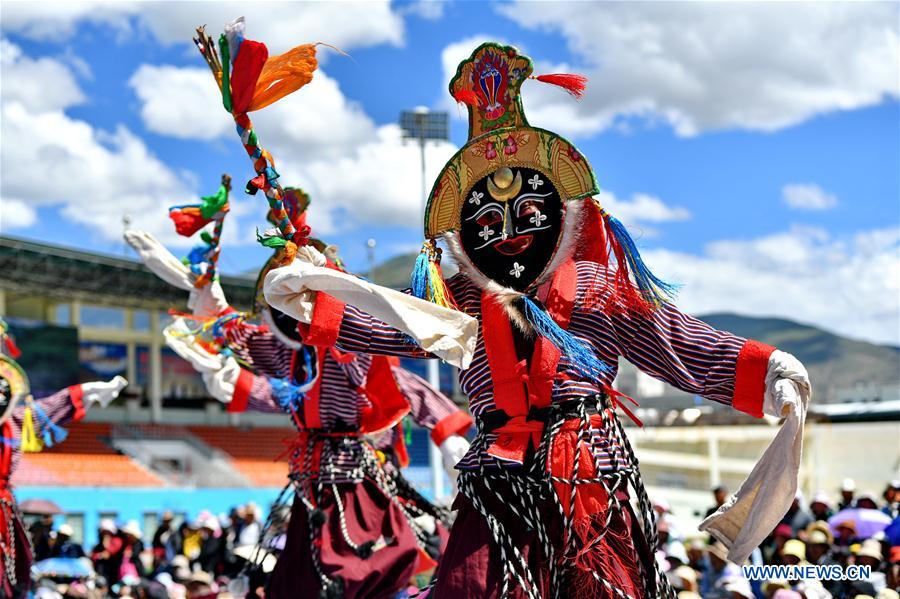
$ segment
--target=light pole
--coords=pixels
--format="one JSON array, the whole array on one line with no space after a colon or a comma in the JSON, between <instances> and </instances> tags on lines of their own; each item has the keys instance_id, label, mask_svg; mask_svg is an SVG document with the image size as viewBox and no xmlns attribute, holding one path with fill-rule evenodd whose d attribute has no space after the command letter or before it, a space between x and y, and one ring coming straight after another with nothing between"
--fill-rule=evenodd
<instances>
[{"instance_id":1,"label":"light pole","mask_svg":"<svg viewBox=\"0 0 900 599\"><path fill-rule=\"evenodd\" d=\"M372 283L376 283L375 270L375 250L377 243L374 238L370 238L366 241L367 257L369 267L368 272L368 277Z\"/></svg>"},{"instance_id":2,"label":"light pole","mask_svg":"<svg viewBox=\"0 0 900 599\"><path fill-rule=\"evenodd\" d=\"M428 141L445 141L449 140L448 113L443 111L431 111L426 107L421 106L401 113L400 120L404 140L409 139L418 140L420 151L421 179L421 201L420 222L424 223L427 198L426 162L425 148ZM429 458L435 498L444 500L446 497L441 456L436 446L432 442L429 446ZM439 359L428 360L428 381L435 389L440 389L440 382Z\"/></svg>"}]
</instances>

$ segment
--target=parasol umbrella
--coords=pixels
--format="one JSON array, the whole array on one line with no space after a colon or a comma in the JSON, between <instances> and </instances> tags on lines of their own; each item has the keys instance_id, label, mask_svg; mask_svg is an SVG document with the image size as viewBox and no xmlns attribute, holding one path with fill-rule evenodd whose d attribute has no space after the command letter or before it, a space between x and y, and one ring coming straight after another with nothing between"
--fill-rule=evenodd
<instances>
[{"instance_id":1,"label":"parasol umbrella","mask_svg":"<svg viewBox=\"0 0 900 599\"><path fill-rule=\"evenodd\" d=\"M55 515L62 514L63 510L53 501L46 499L29 499L19 504L20 511L26 514L49 515Z\"/></svg>"},{"instance_id":2,"label":"parasol umbrella","mask_svg":"<svg viewBox=\"0 0 900 599\"><path fill-rule=\"evenodd\" d=\"M32 567L32 572L36 577L44 576L56 578L66 578L77 579L90 577L94 573L89 564L90 562L81 558L50 558L35 563Z\"/></svg>"},{"instance_id":3,"label":"parasol umbrella","mask_svg":"<svg viewBox=\"0 0 900 599\"><path fill-rule=\"evenodd\" d=\"M900 545L900 515L892 521L892 522L885 530L885 536L892 547L895 546Z\"/></svg>"},{"instance_id":4,"label":"parasol umbrella","mask_svg":"<svg viewBox=\"0 0 900 599\"><path fill-rule=\"evenodd\" d=\"M844 522L851 521L855 526L859 538L867 539L884 530L893 522L891 517L878 510L863 508L851 508L842 510L829 518L828 523L833 532L837 533L837 527Z\"/></svg>"}]
</instances>

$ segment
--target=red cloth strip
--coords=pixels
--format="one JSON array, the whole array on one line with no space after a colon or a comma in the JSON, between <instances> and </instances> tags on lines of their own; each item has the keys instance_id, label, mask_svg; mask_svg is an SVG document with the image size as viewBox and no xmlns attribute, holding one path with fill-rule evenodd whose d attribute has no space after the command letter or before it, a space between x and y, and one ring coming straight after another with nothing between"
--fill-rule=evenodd
<instances>
[{"instance_id":1,"label":"red cloth strip","mask_svg":"<svg viewBox=\"0 0 900 599\"><path fill-rule=\"evenodd\" d=\"M332 296L322 292L317 292L311 325L298 328L305 344L320 347L330 347L336 344L343 319L345 304Z\"/></svg>"},{"instance_id":2,"label":"red cloth strip","mask_svg":"<svg viewBox=\"0 0 900 599\"><path fill-rule=\"evenodd\" d=\"M553 384L556 379L561 353L547 338L537 337L528 369L525 360L518 361L513 338L512 325L504 307L491 295L484 293L482 297L483 326L482 331L494 389L495 405L512 417L511 423L525 422L530 406L545 407L551 405ZM542 287L539 294L542 298L548 313L561 328L568 328L577 290L577 274L574 262L570 260L562 264L554 274L551 283ZM497 440L487 451L504 459L522 462L530 440L537 446L541 435L538 431L529 436L508 434L502 431Z\"/></svg>"},{"instance_id":3,"label":"red cloth strip","mask_svg":"<svg viewBox=\"0 0 900 599\"><path fill-rule=\"evenodd\" d=\"M748 340L741 349L737 359L733 399L732 404L734 408L755 417L760 418L764 415L762 409L765 391L765 380L768 367L769 357L776 348L754 340Z\"/></svg>"},{"instance_id":4,"label":"red cloth strip","mask_svg":"<svg viewBox=\"0 0 900 599\"><path fill-rule=\"evenodd\" d=\"M464 436L473 423L472 416L461 410L452 413L441 420L435 425L430 434L431 438L435 445L440 446L449 436L454 435Z\"/></svg>"},{"instance_id":5,"label":"red cloth strip","mask_svg":"<svg viewBox=\"0 0 900 599\"><path fill-rule=\"evenodd\" d=\"M232 113L237 114L242 114L246 112L252 100L256 89L256 85L264 65L268 57L268 51L265 45L259 42L245 39L240 45L240 50L235 58L230 78L232 102ZM227 64L223 68L230 68Z\"/></svg>"},{"instance_id":6,"label":"red cloth strip","mask_svg":"<svg viewBox=\"0 0 900 599\"><path fill-rule=\"evenodd\" d=\"M248 406L249 396L253 385L254 375L241 367L238 378L235 384L235 388L231 402L226 407L226 412L234 413L238 413L246 411Z\"/></svg>"},{"instance_id":7,"label":"red cloth strip","mask_svg":"<svg viewBox=\"0 0 900 599\"><path fill-rule=\"evenodd\" d=\"M383 431L393 427L410 411L410 404L400 390L394 377L391 362L385 356L372 356L372 361L366 376L365 387L363 391L369 401L370 405L362 408L360 416L360 432L371 434Z\"/></svg>"},{"instance_id":8,"label":"red cloth strip","mask_svg":"<svg viewBox=\"0 0 900 599\"><path fill-rule=\"evenodd\" d=\"M83 390L81 385L73 385L68 388L70 399L73 406L73 413L72 422L77 422L84 418L86 411L83 400Z\"/></svg>"}]
</instances>

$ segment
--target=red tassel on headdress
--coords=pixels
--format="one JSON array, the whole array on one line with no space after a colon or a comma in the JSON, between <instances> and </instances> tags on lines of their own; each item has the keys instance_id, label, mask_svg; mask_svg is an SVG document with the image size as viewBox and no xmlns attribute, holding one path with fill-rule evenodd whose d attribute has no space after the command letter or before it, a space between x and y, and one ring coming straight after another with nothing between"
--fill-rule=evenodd
<instances>
[{"instance_id":1,"label":"red tassel on headdress","mask_svg":"<svg viewBox=\"0 0 900 599\"><path fill-rule=\"evenodd\" d=\"M539 81L560 87L568 93L578 99L582 98L586 88L587 78L581 75L575 74L548 74L531 77Z\"/></svg>"},{"instance_id":2,"label":"red tassel on headdress","mask_svg":"<svg viewBox=\"0 0 900 599\"><path fill-rule=\"evenodd\" d=\"M16 346L15 342L11 336L7 334L3 338L7 351L7 353L11 358L16 359L21 356L21 350Z\"/></svg>"},{"instance_id":3,"label":"red tassel on headdress","mask_svg":"<svg viewBox=\"0 0 900 599\"><path fill-rule=\"evenodd\" d=\"M458 103L463 103L475 107L479 107L479 102L478 97L474 91L466 89L461 89L454 94L454 97Z\"/></svg>"}]
</instances>

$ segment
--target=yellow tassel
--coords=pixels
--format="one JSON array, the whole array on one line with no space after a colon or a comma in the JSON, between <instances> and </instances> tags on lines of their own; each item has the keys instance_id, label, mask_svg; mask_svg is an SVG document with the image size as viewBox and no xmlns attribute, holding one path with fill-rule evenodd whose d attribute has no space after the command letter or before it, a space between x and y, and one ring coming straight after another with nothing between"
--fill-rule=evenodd
<instances>
[{"instance_id":1,"label":"yellow tassel","mask_svg":"<svg viewBox=\"0 0 900 599\"><path fill-rule=\"evenodd\" d=\"M428 298L431 302L444 307L450 308L454 307L449 298L449 293L443 280L438 264L433 261L429 261L429 281Z\"/></svg>"},{"instance_id":2,"label":"yellow tassel","mask_svg":"<svg viewBox=\"0 0 900 599\"><path fill-rule=\"evenodd\" d=\"M30 406L25 406L21 435L21 451L28 453L36 453L42 451L43 444L36 434L32 411Z\"/></svg>"}]
</instances>

